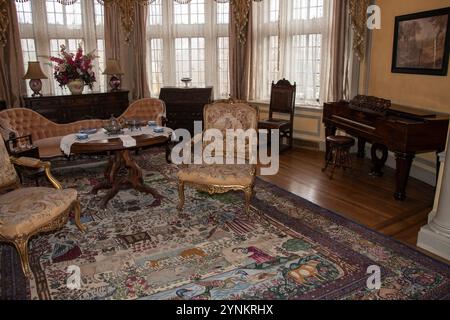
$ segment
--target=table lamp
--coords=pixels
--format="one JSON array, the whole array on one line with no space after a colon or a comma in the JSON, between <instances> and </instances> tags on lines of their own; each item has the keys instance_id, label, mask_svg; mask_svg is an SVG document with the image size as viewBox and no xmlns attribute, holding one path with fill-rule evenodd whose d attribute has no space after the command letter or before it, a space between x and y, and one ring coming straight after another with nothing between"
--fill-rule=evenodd
<instances>
[{"instance_id":1,"label":"table lamp","mask_svg":"<svg viewBox=\"0 0 450 320\"><path fill-rule=\"evenodd\" d=\"M33 92L32 97L39 97L43 95L39 92L42 90L42 83L41 79L48 79L48 78L44 73L41 68L39 61L30 61L32 62L28 62L28 68L27 72L24 76L23 79L28 80L30 80L29 85L31 89Z\"/></svg>"},{"instance_id":2,"label":"table lamp","mask_svg":"<svg viewBox=\"0 0 450 320\"><path fill-rule=\"evenodd\" d=\"M110 87L112 91L116 91L120 90L121 85L121 81L119 77L117 77L124 74L121 69L118 60L108 59L106 63L106 67L103 73L103 74L112 76L111 77L109 83Z\"/></svg>"}]
</instances>

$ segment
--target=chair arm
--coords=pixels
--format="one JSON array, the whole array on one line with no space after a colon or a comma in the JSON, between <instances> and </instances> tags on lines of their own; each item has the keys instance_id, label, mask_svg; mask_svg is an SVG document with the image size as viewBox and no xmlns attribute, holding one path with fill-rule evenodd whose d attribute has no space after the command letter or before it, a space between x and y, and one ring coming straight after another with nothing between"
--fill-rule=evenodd
<instances>
[{"instance_id":1,"label":"chair arm","mask_svg":"<svg viewBox=\"0 0 450 320\"><path fill-rule=\"evenodd\" d=\"M62 185L60 184L58 180L55 179L51 173L51 166L50 162L44 162L38 159L24 157L18 158L11 157L11 163L18 166L35 169L44 169L47 178L56 189L62 189Z\"/></svg>"},{"instance_id":2,"label":"chair arm","mask_svg":"<svg viewBox=\"0 0 450 320\"><path fill-rule=\"evenodd\" d=\"M33 158L23 157L19 158L11 157L11 162L15 165L23 167L38 169L45 168L45 167L48 163L49 166L49 163L42 162L41 160Z\"/></svg>"}]
</instances>

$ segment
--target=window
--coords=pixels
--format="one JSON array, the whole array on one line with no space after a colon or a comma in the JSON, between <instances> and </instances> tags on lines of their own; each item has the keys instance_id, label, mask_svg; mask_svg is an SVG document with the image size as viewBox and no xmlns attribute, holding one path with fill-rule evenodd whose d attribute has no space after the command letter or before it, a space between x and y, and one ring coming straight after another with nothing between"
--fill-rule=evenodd
<instances>
[{"instance_id":1,"label":"window","mask_svg":"<svg viewBox=\"0 0 450 320\"><path fill-rule=\"evenodd\" d=\"M255 83L255 93L253 98L259 100L270 100L271 82L284 78L297 83L297 103L308 105L316 105L320 103L321 95L322 69L325 62L322 54L324 41L323 37L329 25L329 17L325 15L325 7L329 4L328 0L268 0L254 4L255 11L254 16L255 22L253 26L256 37L257 48L255 56L256 78L264 80ZM256 67L262 64L262 68Z\"/></svg>"},{"instance_id":2,"label":"window","mask_svg":"<svg viewBox=\"0 0 450 320\"><path fill-rule=\"evenodd\" d=\"M217 24L228 24L229 20L229 3L219 3L218 1L217 6L217 12L216 14Z\"/></svg>"},{"instance_id":3,"label":"window","mask_svg":"<svg viewBox=\"0 0 450 320\"><path fill-rule=\"evenodd\" d=\"M176 71L177 79L188 77L192 78L192 85L198 87L205 86L205 38L175 38L176 62Z\"/></svg>"},{"instance_id":4,"label":"window","mask_svg":"<svg viewBox=\"0 0 450 320\"><path fill-rule=\"evenodd\" d=\"M77 28L81 27L82 23L82 19L81 2L83 1L78 1L73 4L69 5L63 5L56 1L58 0L46 0L46 8L48 23L54 25L64 25L69 28Z\"/></svg>"},{"instance_id":5,"label":"window","mask_svg":"<svg viewBox=\"0 0 450 320\"><path fill-rule=\"evenodd\" d=\"M224 98L228 97L230 92L229 83L229 37L219 37L217 47L218 45L218 62L217 66L218 68L217 72L219 79L219 93L220 97Z\"/></svg>"},{"instance_id":6,"label":"window","mask_svg":"<svg viewBox=\"0 0 450 320\"><path fill-rule=\"evenodd\" d=\"M148 50L150 54L150 59L151 63L147 65L151 68L148 71L151 77L150 82L151 86L150 91L154 93L158 93L163 85L163 67L162 69L163 63L163 39L151 39L149 42L149 48Z\"/></svg>"},{"instance_id":7,"label":"window","mask_svg":"<svg viewBox=\"0 0 450 320\"><path fill-rule=\"evenodd\" d=\"M293 4L293 20L305 20L319 18L323 17L323 7L324 5L323 0L295 0Z\"/></svg>"},{"instance_id":8,"label":"window","mask_svg":"<svg viewBox=\"0 0 450 320\"><path fill-rule=\"evenodd\" d=\"M104 24L104 6L99 3L96 0L94 3L95 18L95 22L97 26L103 26Z\"/></svg>"},{"instance_id":9,"label":"window","mask_svg":"<svg viewBox=\"0 0 450 320\"><path fill-rule=\"evenodd\" d=\"M103 6L96 1L80 0L70 5L62 5L56 0L43 0L39 1L16 2L17 13L20 29L24 60L25 64L31 60L40 60L44 71L49 79L44 81L43 93L63 93L58 84L54 81L52 68L46 64L46 58L39 58L43 56L58 55L62 43L72 52L76 51L81 41L86 54L97 49L97 55L101 57L95 62L94 71L98 77L93 90L104 90L106 77L101 74L104 67L104 15Z\"/></svg>"},{"instance_id":10,"label":"window","mask_svg":"<svg viewBox=\"0 0 450 320\"><path fill-rule=\"evenodd\" d=\"M21 42L23 57L25 69L26 71L28 64L28 62L33 61L37 61L37 57L34 39L21 39Z\"/></svg>"},{"instance_id":11,"label":"window","mask_svg":"<svg viewBox=\"0 0 450 320\"><path fill-rule=\"evenodd\" d=\"M205 4L204 0L193 0L187 4L180 4L177 2L174 3L174 18L176 24L205 24Z\"/></svg>"},{"instance_id":12,"label":"window","mask_svg":"<svg viewBox=\"0 0 450 320\"><path fill-rule=\"evenodd\" d=\"M158 97L161 86L182 86L181 78L188 77L192 78L191 85L195 87L214 86L215 98L225 98L229 96L228 53L228 35L229 3L218 3L214 1L200 0L193 0L188 4L180 4L174 1L167 1L157 0L149 5L148 24L148 65L147 70L151 94Z\"/></svg>"},{"instance_id":13,"label":"window","mask_svg":"<svg viewBox=\"0 0 450 320\"><path fill-rule=\"evenodd\" d=\"M102 74L105 69L105 49L104 40L102 39L97 39L97 54L98 58L97 62L98 66L97 80L99 83L99 88L100 90L104 89L106 90L107 89L106 80L106 76L102 75Z\"/></svg>"},{"instance_id":14,"label":"window","mask_svg":"<svg viewBox=\"0 0 450 320\"><path fill-rule=\"evenodd\" d=\"M32 14L31 3L29 0L28 2L20 3L16 3L17 12L18 16L18 20L20 24L32 24L33 22Z\"/></svg>"},{"instance_id":15,"label":"window","mask_svg":"<svg viewBox=\"0 0 450 320\"><path fill-rule=\"evenodd\" d=\"M320 97L321 46L321 34L311 34L307 35L297 35L293 36L294 64L303 67L294 69L294 79L296 79L298 87L302 89L298 94L300 100L304 100L308 97L312 97L313 99L318 101Z\"/></svg>"},{"instance_id":16,"label":"window","mask_svg":"<svg viewBox=\"0 0 450 320\"><path fill-rule=\"evenodd\" d=\"M153 25L162 25L162 16L163 18L162 11L162 0L157 0L149 6L149 15L148 24Z\"/></svg>"},{"instance_id":17,"label":"window","mask_svg":"<svg viewBox=\"0 0 450 320\"><path fill-rule=\"evenodd\" d=\"M37 61L37 56L34 39L21 39L22 52L23 56L24 66L25 73L28 67L28 62L33 61ZM27 85L27 92L30 96L33 92Z\"/></svg>"}]
</instances>

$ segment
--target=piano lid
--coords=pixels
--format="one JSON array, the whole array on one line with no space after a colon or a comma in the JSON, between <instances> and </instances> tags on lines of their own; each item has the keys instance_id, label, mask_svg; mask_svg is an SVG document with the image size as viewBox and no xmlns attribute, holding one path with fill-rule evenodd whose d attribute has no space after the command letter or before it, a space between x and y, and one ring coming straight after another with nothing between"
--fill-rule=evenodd
<instances>
[{"instance_id":1,"label":"piano lid","mask_svg":"<svg viewBox=\"0 0 450 320\"><path fill-rule=\"evenodd\" d=\"M431 118L436 118L437 114L431 111L406 106L398 105L394 104L393 106L392 104L390 111L399 115L412 116L416 118L420 118L424 119Z\"/></svg>"}]
</instances>

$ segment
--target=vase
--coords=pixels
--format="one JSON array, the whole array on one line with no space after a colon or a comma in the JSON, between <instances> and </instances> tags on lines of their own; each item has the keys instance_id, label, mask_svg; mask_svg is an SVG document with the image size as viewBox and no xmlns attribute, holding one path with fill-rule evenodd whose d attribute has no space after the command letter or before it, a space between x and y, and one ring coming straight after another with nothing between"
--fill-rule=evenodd
<instances>
[{"instance_id":1,"label":"vase","mask_svg":"<svg viewBox=\"0 0 450 320\"><path fill-rule=\"evenodd\" d=\"M72 95L78 95L82 94L85 86L84 81L80 80L82 79L76 79L78 80L74 80L68 83L67 85Z\"/></svg>"}]
</instances>

